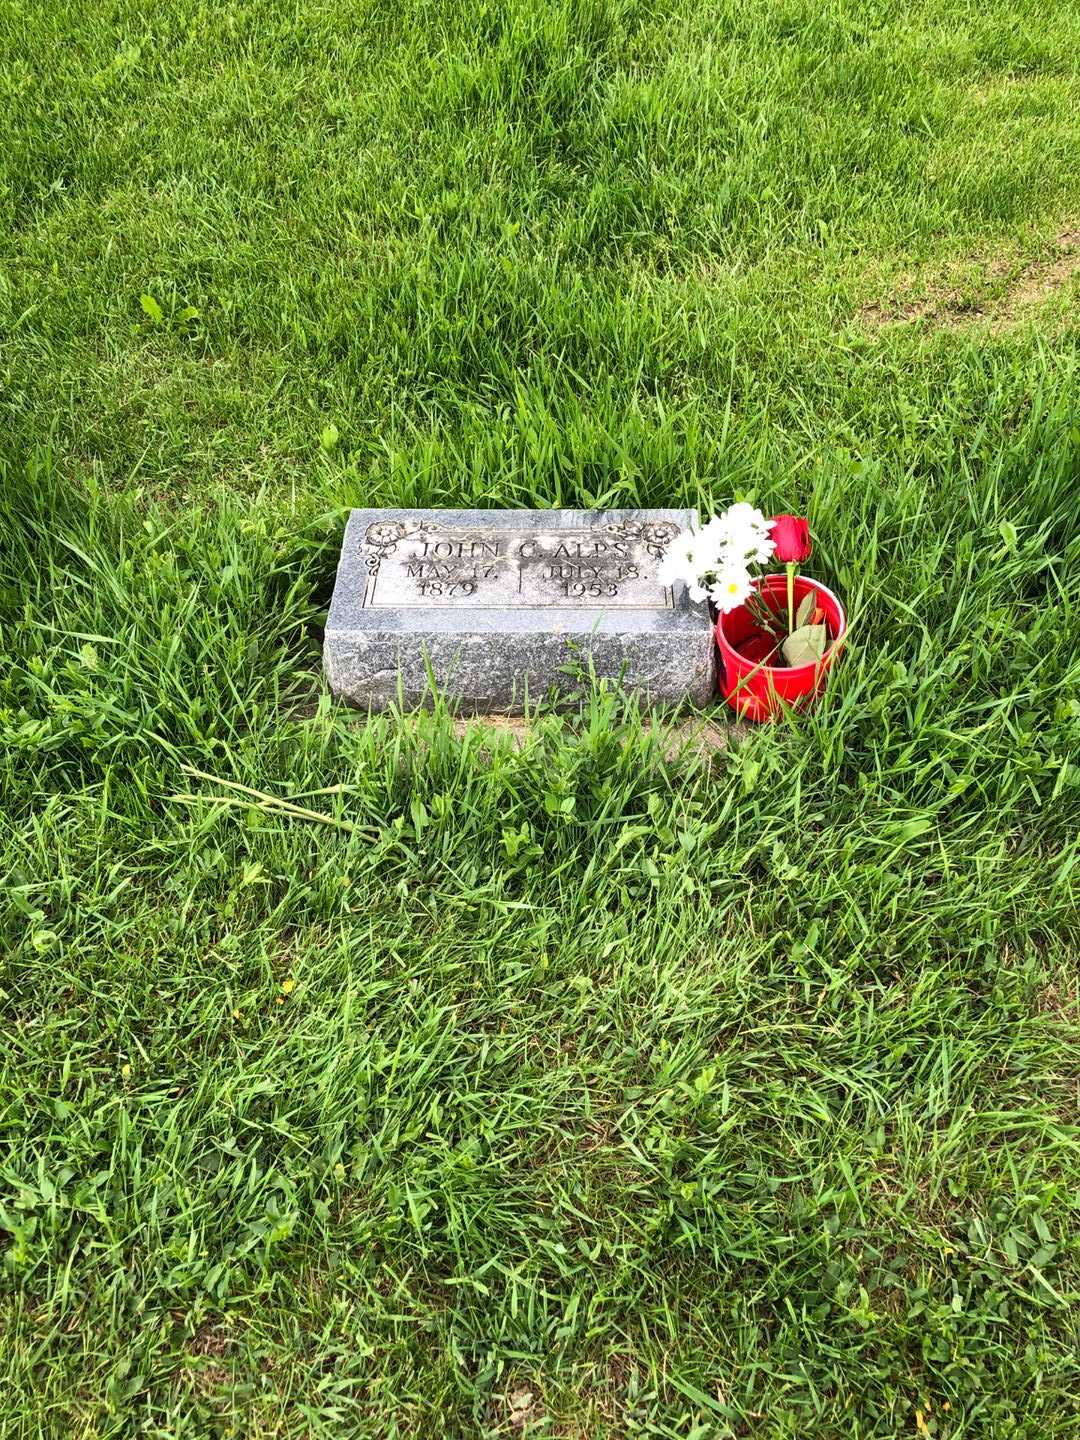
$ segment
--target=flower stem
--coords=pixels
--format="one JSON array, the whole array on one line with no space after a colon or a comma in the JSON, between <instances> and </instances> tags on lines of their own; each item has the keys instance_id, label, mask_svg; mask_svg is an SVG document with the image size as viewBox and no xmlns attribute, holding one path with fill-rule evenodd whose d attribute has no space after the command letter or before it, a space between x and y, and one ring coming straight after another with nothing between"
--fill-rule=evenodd
<instances>
[{"instance_id":1,"label":"flower stem","mask_svg":"<svg viewBox=\"0 0 1080 1440\"><path fill-rule=\"evenodd\" d=\"M794 579L796 567L795 563L791 562L786 564L787 580L788 634L794 633Z\"/></svg>"}]
</instances>

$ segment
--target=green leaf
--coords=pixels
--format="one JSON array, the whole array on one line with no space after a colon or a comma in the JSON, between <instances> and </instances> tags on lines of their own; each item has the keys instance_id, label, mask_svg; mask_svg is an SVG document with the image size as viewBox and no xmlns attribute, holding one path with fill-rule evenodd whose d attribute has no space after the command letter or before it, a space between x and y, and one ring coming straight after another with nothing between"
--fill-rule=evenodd
<instances>
[{"instance_id":1,"label":"green leaf","mask_svg":"<svg viewBox=\"0 0 1080 1440\"><path fill-rule=\"evenodd\" d=\"M784 657L790 666L800 666L819 662L823 657L827 640L827 634L825 624L801 626L785 639L782 648Z\"/></svg>"},{"instance_id":2,"label":"green leaf","mask_svg":"<svg viewBox=\"0 0 1080 1440\"><path fill-rule=\"evenodd\" d=\"M797 610L795 621L795 628L798 629L807 626L815 607L816 595L814 591L810 591L803 599Z\"/></svg>"},{"instance_id":3,"label":"green leaf","mask_svg":"<svg viewBox=\"0 0 1080 1440\"><path fill-rule=\"evenodd\" d=\"M1011 552L1015 550L1017 546L1018 534L1017 528L1012 522L1005 520L1000 523L999 528L999 532L1005 545L1007 550Z\"/></svg>"},{"instance_id":4,"label":"green leaf","mask_svg":"<svg viewBox=\"0 0 1080 1440\"><path fill-rule=\"evenodd\" d=\"M154 297L148 293L141 293L140 298L140 305L143 311L154 324L159 325L164 322L164 314L160 305Z\"/></svg>"}]
</instances>

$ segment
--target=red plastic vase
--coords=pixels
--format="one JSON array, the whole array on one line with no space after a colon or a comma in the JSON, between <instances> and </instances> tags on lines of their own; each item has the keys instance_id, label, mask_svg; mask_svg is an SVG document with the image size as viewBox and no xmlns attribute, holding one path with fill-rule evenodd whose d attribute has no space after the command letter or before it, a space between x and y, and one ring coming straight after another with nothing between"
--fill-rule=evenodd
<instances>
[{"instance_id":1,"label":"red plastic vase","mask_svg":"<svg viewBox=\"0 0 1080 1440\"><path fill-rule=\"evenodd\" d=\"M719 617L715 630L720 652L720 686L728 704L744 718L758 722L775 719L782 713L784 705L807 705L820 691L846 633L846 612L835 594L818 582L800 574L794 580L795 607L812 591L823 611L829 641L822 661L796 667L770 665L766 660L776 652L776 641L758 626L744 604ZM787 578L785 574L770 574L754 583L765 602L779 614L787 615Z\"/></svg>"}]
</instances>

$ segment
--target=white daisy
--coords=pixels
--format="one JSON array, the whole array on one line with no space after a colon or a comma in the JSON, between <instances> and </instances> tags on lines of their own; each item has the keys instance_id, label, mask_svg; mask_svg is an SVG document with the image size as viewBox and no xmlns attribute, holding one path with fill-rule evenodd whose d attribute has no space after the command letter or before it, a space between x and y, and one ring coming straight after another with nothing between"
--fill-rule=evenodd
<instances>
[{"instance_id":1,"label":"white daisy","mask_svg":"<svg viewBox=\"0 0 1080 1440\"><path fill-rule=\"evenodd\" d=\"M752 589L752 582L749 573L744 566L732 566L719 574L709 590L711 601L721 613L726 613L746 601Z\"/></svg>"},{"instance_id":2,"label":"white daisy","mask_svg":"<svg viewBox=\"0 0 1080 1440\"><path fill-rule=\"evenodd\" d=\"M751 557L770 539L768 521L761 511L745 502L736 502L710 522L716 537L741 556Z\"/></svg>"},{"instance_id":3,"label":"white daisy","mask_svg":"<svg viewBox=\"0 0 1080 1440\"><path fill-rule=\"evenodd\" d=\"M737 502L729 506L722 517L733 532L740 531L768 531L768 521L761 511L747 502Z\"/></svg>"},{"instance_id":4,"label":"white daisy","mask_svg":"<svg viewBox=\"0 0 1080 1440\"><path fill-rule=\"evenodd\" d=\"M706 567L702 563L704 552L697 533L683 532L672 541L657 569L657 576L662 584L670 584L680 581L686 583L697 581Z\"/></svg>"},{"instance_id":5,"label":"white daisy","mask_svg":"<svg viewBox=\"0 0 1080 1440\"><path fill-rule=\"evenodd\" d=\"M731 552L736 555L739 563L754 564L767 564L773 557L776 548L770 534L751 531L747 531L740 539L732 541L730 548Z\"/></svg>"}]
</instances>

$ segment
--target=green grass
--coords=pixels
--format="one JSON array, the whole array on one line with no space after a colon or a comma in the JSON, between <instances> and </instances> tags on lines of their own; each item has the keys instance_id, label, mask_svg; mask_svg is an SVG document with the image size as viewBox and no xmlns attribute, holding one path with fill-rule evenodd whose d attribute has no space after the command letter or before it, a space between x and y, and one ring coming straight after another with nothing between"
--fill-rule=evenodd
<instances>
[{"instance_id":1,"label":"green grass","mask_svg":"<svg viewBox=\"0 0 1080 1440\"><path fill-rule=\"evenodd\" d=\"M659 8L617 0L363 6L328 0L27 5L0 7L0 396L0 1436L657 1437L1080 1437L1080 1060L1077 887L1080 852L1080 466L1076 286L1066 238L1080 227L1080 9L1015 1L733 0ZM601 688L568 715L540 712L522 741L454 725L448 710L362 722L322 692L317 645L348 504L721 505L737 493L812 516L815 572L849 598L854 640L818 711L704 755ZM289 798L340 823L326 826L241 797L230 783Z\"/></svg>"}]
</instances>

